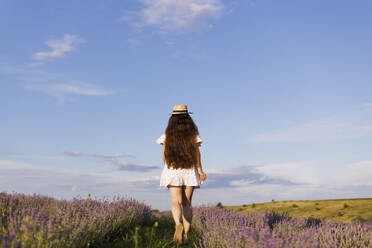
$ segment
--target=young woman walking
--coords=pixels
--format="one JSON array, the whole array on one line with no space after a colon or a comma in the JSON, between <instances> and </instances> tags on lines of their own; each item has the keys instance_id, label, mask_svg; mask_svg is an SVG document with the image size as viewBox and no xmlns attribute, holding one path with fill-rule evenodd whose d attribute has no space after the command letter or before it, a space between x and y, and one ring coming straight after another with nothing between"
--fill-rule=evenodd
<instances>
[{"instance_id":1,"label":"young woman walking","mask_svg":"<svg viewBox=\"0 0 372 248\"><path fill-rule=\"evenodd\" d=\"M191 227L192 219L192 209L191 202L194 188L200 188L200 186L206 179L206 175L202 170L199 147L203 141L200 139L197 127L190 116L186 105L175 105L164 134L155 141L162 145L164 166L160 179L160 187L169 189L172 199L172 205L171 210L173 218L175 222L175 231L173 241L178 244L182 244L182 234L184 230L184 243L188 243L188 235Z\"/></svg>"}]
</instances>

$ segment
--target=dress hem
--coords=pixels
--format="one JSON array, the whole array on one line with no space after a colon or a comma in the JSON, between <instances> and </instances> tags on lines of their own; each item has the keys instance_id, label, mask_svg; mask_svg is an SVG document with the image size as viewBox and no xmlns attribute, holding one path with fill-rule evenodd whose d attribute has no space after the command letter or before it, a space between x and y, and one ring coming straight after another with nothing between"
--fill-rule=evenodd
<instances>
[{"instance_id":1,"label":"dress hem","mask_svg":"<svg viewBox=\"0 0 372 248\"><path fill-rule=\"evenodd\" d=\"M195 188L200 188L200 186L196 185L171 185L169 184L165 186L163 185L159 187L162 188L168 188L168 186L173 186L177 187L184 186L189 186L189 187L193 186Z\"/></svg>"}]
</instances>

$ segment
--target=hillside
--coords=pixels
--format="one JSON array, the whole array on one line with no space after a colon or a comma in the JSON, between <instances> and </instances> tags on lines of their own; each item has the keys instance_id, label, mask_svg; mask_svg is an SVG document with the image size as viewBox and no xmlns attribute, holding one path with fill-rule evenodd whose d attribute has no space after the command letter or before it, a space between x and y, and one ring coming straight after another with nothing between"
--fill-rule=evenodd
<instances>
[{"instance_id":1,"label":"hillside","mask_svg":"<svg viewBox=\"0 0 372 248\"><path fill-rule=\"evenodd\" d=\"M333 220L345 222L353 222L357 220L364 222L372 222L372 198L360 198L356 199L340 199L318 200L281 201L277 201L261 203L246 204L238 206L224 206L224 208L236 211L241 213L248 212L261 212L273 210L280 213L284 213L286 212L291 216L323 218L327 220Z\"/></svg>"}]
</instances>

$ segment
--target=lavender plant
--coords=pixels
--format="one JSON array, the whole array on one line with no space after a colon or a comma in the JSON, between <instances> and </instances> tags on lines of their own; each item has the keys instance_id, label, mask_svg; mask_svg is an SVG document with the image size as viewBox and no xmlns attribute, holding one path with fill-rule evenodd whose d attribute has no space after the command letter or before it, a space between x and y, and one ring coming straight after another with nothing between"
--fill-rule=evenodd
<instances>
[{"instance_id":1,"label":"lavender plant","mask_svg":"<svg viewBox=\"0 0 372 248\"><path fill-rule=\"evenodd\" d=\"M3 191L0 195L0 247L51 247L55 248L62 247L85 247L96 246L100 243L125 232L136 225L141 225L150 220L151 212L150 207L141 203L134 199L125 199L118 197L114 197L112 201L105 199L96 200L75 198L71 201L61 200L35 194L31 196L17 193L15 194L8 194Z\"/></svg>"},{"instance_id":2,"label":"lavender plant","mask_svg":"<svg viewBox=\"0 0 372 248\"><path fill-rule=\"evenodd\" d=\"M327 221L314 218L296 218L278 214L273 212L259 213L249 212L243 215L232 211L215 207L202 206L193 209L194 214L193 223L194 227L201 230L202 236L199 242L200 247L205 248L257 247L299 247L304 248L308 247L341 248L356 248L354 247L365 248L372 247L372 227L359 222L351 224L331 221Z\"/></svg>"}]
</instances>

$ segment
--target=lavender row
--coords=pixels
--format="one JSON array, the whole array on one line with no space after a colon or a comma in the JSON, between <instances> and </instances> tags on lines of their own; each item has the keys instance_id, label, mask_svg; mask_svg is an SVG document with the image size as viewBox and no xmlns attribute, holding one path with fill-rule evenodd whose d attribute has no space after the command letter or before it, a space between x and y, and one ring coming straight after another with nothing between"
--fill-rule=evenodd
<instances>
[{"instance_id":1,"label":"lavender row","mask_svg":"<svg viewBox=\"0 0 372 248\"><path fill-rule=\"evenodd\" d=\"M107 199L94 200L90 199L81 199L75 198L71 201L61 200L35 194L31 196L17 193L15 194L9 194L2 192L0 195L0 247L51 247L55 248L62 247L87 247L97 244L113 235L117 235L124 232L135 225L140 225L150 220L151 214L151 208L133 199L124 199L119 197L115 197L111 200Z\"/></svg>"},{"instance_id":2,"label":"lavender row","mask_svg":"<svg viewBox=\"0 0 372 248\"><path fill-rule=\"evenodd\" d=\"M201 248L217 248L258 247L262 248L299 247L304 248L308 247L337 248L367 248L372 247L372 226L359 223L340 223L333 221L328 221L312 218L296 218L278 214L274 212L241 214L228 210L215 207L208 207L204 206L194 208L193 226L201 231L203 237L198 241Z\"/></svg>"}]
</instances>

